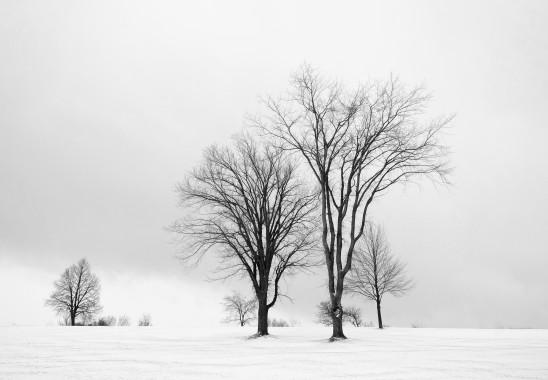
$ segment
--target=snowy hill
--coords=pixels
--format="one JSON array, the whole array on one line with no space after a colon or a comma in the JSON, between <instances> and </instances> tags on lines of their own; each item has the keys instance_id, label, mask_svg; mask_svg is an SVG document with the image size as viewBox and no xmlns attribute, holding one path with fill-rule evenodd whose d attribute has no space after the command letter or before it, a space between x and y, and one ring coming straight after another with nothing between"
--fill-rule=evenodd
<instances>
[{"instance_id":1,"label":"snowy hill","mask_svg":"<svg viewBox=\"0 0 548 380\"><path fill-rule=\"evenodd\" d=\"M270 337L248 340L255 328L178 329L153 327L0 327L0 379L7 379L228 379L328 379L339 378L360 379L498 379L505 378L548 379L548 330L502 330L389 328L382 331L372 328L346 328L348 341L328 343L329 328L320 327L272 328Z\"/></svg>"}]
</instances>

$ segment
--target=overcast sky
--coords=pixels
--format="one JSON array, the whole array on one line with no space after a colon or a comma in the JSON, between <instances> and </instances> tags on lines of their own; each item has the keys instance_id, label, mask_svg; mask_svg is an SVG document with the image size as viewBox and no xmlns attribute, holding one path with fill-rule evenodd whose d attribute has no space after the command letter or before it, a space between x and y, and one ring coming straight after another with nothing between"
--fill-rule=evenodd
<instances>
[{"instance_id":1,"label":"overcast sky","mask_svg":"<svg viewBox=\"0 0 548 380\"><path fill-rule=\"evenodd\" d=\"M176 247L165 227L181 215L173 187L200 159L203 149L211 143L223 143L244 127L245 116L259 111L258 97L287 91L289 76L305 61L326 75L351 85L396 74L408 85L423 84L434 96L428 115L457 115L444 139L451 149L452 187L423 184L396 189L373 205L372 218L383 225L394 253L405 262L417 286L404 299L386 298L384 320L393 326L516 327L548 327L548 202L547 116L548 102L548 3L544 1L492 1L310 2L106 1L11 1L0 4L0 324L54 324L58 318L42 304L63 268L86 256L102 281L105 314L129 313L135 320L141 312L150 312L156 324L203 324L220 321L220 299L232 289L249 289L245 280L223 283L206 281L213 259L196 268L187 268L175 259ZM284 288L295 299L278 304L272 314L306 323L313 321L316 303L327 298L324 269L313 275L300 275L287 281ZM371 305L360 299L347 297L342 303L364 307L366 320L376 320ZM204 316L196 321L196 310L204 310Z\"/></svg>"}]
</instances>

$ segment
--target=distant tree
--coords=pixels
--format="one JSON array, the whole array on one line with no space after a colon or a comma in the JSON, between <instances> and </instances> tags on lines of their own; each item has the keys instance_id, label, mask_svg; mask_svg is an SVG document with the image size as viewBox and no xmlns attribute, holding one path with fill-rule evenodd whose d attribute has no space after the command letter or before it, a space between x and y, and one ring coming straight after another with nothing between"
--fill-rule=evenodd
<instances>
[{"instance_id":1,"label":"distant tree","mask_svg":"<svg viewBox=\"0 0 548 380\"><path fill-rule=\"evenodd\" d=\"M407 292L412 286L412 281L408 279L405 273L405 265L398 260L392 255L384 234L381 228L372 224L368 224L366 232L356 248L354 262L350 277L347 281L346 287L350 291L361 295L376 302L377 310L378 324L379 328L383 328L381 309L381 304L384 294L390 294L396 296L400 296Z\"/></svg>"},{"instance_id":2,"label":"distant tree","mask_svg":"<svg viewBox=\"0 0 548 380\"><path fill-rule=\"evenodd\" d=\"M408 88L394 78L381 83L368 83L349 90L340 83L324 79L309 66L305 66L293 77L291 94L278 99L266 100L267 116L256 121L258 127L286 150L296 152L308 166L319 191L322 230L321 237L328 278L328 292L332 306L332 340L345 339L342 323L343 315L342 299L346 277L353 264L354 247L361 237L370 208L377 198L388 192L393 186L422 177L444 180L448 171L445 148L439 141L440 132L450 119L425 120L423 116L429 98L422 88Z\"/></svg>"},{"instance_id":3,"label":"distant tree","mask_svg":"<svg viewBox=\"0 0 548 380\"><path fill-rule=\"evenodd\" d=\"M327 326L331 326L333 322L332 318L331 303L328 301L323 301L317 306L316 321L319 323ZM343 322L348 322L357 327L360 327L362 323L361 315L361 311L358 307L348 306L343 311Z\"/></svg>"},{"instance_id":4,"label":"distant tree","mask_svg":"<svg viewBox=\"0 0 548 380\"><path fill-rule=\"evenodd\" d=\"M138 326L152 326L151 318L150 314L143 314L139 320L138 322Z\"/></svg>"},{"instance_id":5,"label":"distant tree","mask_svg":"<svg viewBox=\"0 0 548 380\"><path fill-rule=\"evenodd\" d=\"M122 315L118 317L118 323L117 321L118 326L129 326L130 324L130 318L126 315Z\"/></svg>"},{"instance_id":6,"label":"distant tree","mask_svg":"<svg viewBox=\"0 0 548 380\"><path fill-rule=\"evenodd\" d=\"M95 324L98 326L115 326L116 324L116 318L113 316L102 316L97 320Z\"/></svg>"},{"instance_id":7,"label":"distant tree","mask_svg":"<svg viewBox=\"0 0 548 380\"><path fill-rule=\"evenodd\" d=\"M213 247L218 248L221 264L219 269L224 273L223 278L242 275L250 280L258 302L258 319L257 336L268 335L268 312L275 304L280 295L279 282L285 276L313 265L310 254L317 244L315 236L316 220L313 216L316 207L317 195L306 190L298 175L296 167L280 148L258 144L250 137L244 136L236 139L234 146L224 148L213 146L205 151L203 164L192 173L178 188L182 204L191 208L186 219L174 224L172 229L181 235L190 245L190 254L183 259L200 258Z\"/></svg>"},{"instance_id":8,"label":"distant tree","mask_svg":"<svg viewBox=\"0 0 548 380\"><path fill-rule=\"evenodd\" d=\"M269 319L268 322L269 326L274 327L290 327L290 322L289 324L286 320L279 318L280 319L272 318L274 319Z\"/></svg>"},{"instance_id":9,"label":"distant tree","mask_svg":"<svg viewBox=\"0 0 548 380\"><path fill-rule=\"evenodd\" d=\"M46 301L46 305L52 308L59 314L69 319L71 327L75 325L77 318L88 319L101 310L100 301L100 284L96 275L91 273L89 265L86 259L82 259L78 263L71 266L62 273L61 278L54 283L54 291Z\"/></svg>"},{"instance_id":10,"label":"distant tree","mask_svg":"<svg viewBox=\"0 0 548 380\"><path fill-rule=\"evenodd\" d=\"M224 322L238 322L240 326L244 326L256 317L255 313L257 308L257 302L256 298L245 298L240 294L235 291L232 295L224 297L223 302L224 307L227 314L228 314Z\"/></svg>"},{"instance_id":11,"label":"distant tree","mask_svg":"<svg viewBox=\"0 0 548 380\"><path fill-rule=\"evenodd\" d=\"M344 307L344 314L343 318L354 326L356 327L360 327L362 325L361 310L357 307L354 306Z\"/></svg>"}]
</instances>

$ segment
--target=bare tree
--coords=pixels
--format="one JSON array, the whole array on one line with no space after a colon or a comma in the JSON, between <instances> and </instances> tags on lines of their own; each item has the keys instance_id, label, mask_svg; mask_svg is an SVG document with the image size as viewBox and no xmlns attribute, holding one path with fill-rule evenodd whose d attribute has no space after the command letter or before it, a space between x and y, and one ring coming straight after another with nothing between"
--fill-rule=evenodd
<instances>
[{"instance_id":1,"label":"bare tree","mask_svg":"<svg viewBox=\"0 0 548 380\"><path fill-rule=\"evenodd\" d=\"M214 246L220 255L222 278L238 275L247 276L251 282L258 301L258 336L268 335L268 312L280 295L280 281L283 276L307 268L313 264L310 253L316 244L313 213L317 199L317 195L308 193L298 179L296 166L285 156L282 150L267 146L259 146L249 137L240 137L231 148L211 147L205 151L204 163L189 176L186 182L178 187L183 206L194 208L186 221L175 224L173 229L178 232L191 243L192 252L184 258L200 257Z\"/></svg>"},{"instance_id":2,"label":"bare tree","mask_svg":"<svg viewBox=\"0 0 548 380\"><path fill-rule=\"evenodd\" d=\"M322 80L311 67L306 66L294 76L293 91L288 98L280 100L268 99L266 103L268 117L256 120L257 126L283 148L296 152L304 159L319 186L322 229L322 242L328 276L328 286L333 322L332 340L345 338L342 327L343 313L341 302L344 289L344 280L351 268L355 244L363 234L367 215L373 200L396 184L408 181L416 177L423 176L444 181L448 172L444 146L437 141L440 130L449 122L449 118L426 122L420 120L428 99L421 88L407 89L395 79L360 87L352 92L346 91L341 84Z\"/></svg>"},{"instance_id":3,"label":"bare tree","mask_svg":"<svg viewBox=\"0 0 548 380\"><path fill-rule=\"evenodd\" d=\"M346 288L350 291L361 295L371 300L376 302L378 322L378 326L382 329L383 325L381 311L381 304L384 294L390 294L397 296L401 296L412 287L412 281L405 276L405 265L392 256L384 234L380 227L368 223L366 232L357 246L355 252L354 264L351 271L351 275L347 281Z\"/></svg>"},{"instance_id":4,"label":"bare tree","mask_svg":"<svg viewBox=\"0 0 548 380\"><path fill-rule=\"evenodd\" d=\"M362 324L361 310L357 307L354 306L344 307L344 320L350 323L354 326L359 328Z\"/></svg>"},{"instance_id":5,"label":"bare tree","mask_svg":"<svg viewBox=\"0 0 548 380\"><path fill-rule=\"evenodd\" d=\"M333 321L332 316L331 305L330 301L323 301L318 304L317 308L316 319L317 322L327 326L332 326ZM362 323L361 314L361 310L356 307L351 306L345 308L343 312L343 322L348 322L357 327L360 327Z\"/></svg>"},{"instance_id":6,"label":"bare tree","mask_svg":"<svg viewBox=\"0 0 548 380\"><path fill-rule=\"evenodd\" d=\"M322 301L317 305L316 320L317 322L326 326L332 326L333 321L331 313L331 305L330 301Z\"/></svg>"},{"instance_id":7,"label":"bare tree","mask_svg":"<svg viewBox=\"0 0 548 380\"><path fill-rule=\"evenodd\" d=\"M255 297L247 299L240 294L235 292L230 296L224 297L223 303L225 311L228 315L225 321L228 322L232 322L237 321L242 327L252 320L257 316L255 315L257 308L257 301Z\"/></svg>"},{"instance_id":8,"label":"bare tree","mask_svg":"<svg viewBox=\"0 0 548 380\"><path fill-rule=\"evenodd\" d=\"M82 259L78 263L71 266L63 272L60 279L54 283L55 290L46 301L46 305L51 307L59 314L69 317L71 326L75 326L77 318L88 319L101 310L100 302L100 284L96 275L91 273L89 265L86 259Z\"/></svg>"}]
</instances>

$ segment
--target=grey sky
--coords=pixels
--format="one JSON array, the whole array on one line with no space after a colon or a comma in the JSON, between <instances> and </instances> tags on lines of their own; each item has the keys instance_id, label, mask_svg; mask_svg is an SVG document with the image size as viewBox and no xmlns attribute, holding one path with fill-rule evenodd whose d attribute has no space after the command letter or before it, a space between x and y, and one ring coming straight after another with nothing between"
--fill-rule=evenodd
<instances>
[{"instance_id":1,"label":"grey sky","mask_svg":"<svg viewBox=\"0 0 548 380\"><path fill-rule=\"evenodd\" d=\"M425 85L434 95L429 115L457 114L445 138L452 151L453 186L444 189L427 183L396 189L373 208L374 219L383 224L394 251L405 262L417 285L409 296L385 302L387 324L399 325L495 327L502 326L548 327L547 191L548 175L546 112L548 105L548 4L542 1L442 2L435 1L367 2L175 2L113 1L73 2L2 1L0 17L0 298L10 306L0 311L0 323L45 323L56 319L42 304L61 269L85 255L102 278L105 313L150 311L163 324L188 321L187 307L210 309L209 321L218 320L219 299L238 283L205 283L209 261L192 272L176 261L170 235L163 228L180 215L173 187L198 161L205 145L224 142L243 127L245 114L258 112L258 96L285 92L290 74L305 61L348 84L397 74L405 83ZM295 303L283 302L274 311L288 318L311 321L315 303L325 298L323 270L315 277L301 275L286 284ZM358 298L347 302L364 305Z\"/></svg>"}]
</instances>

